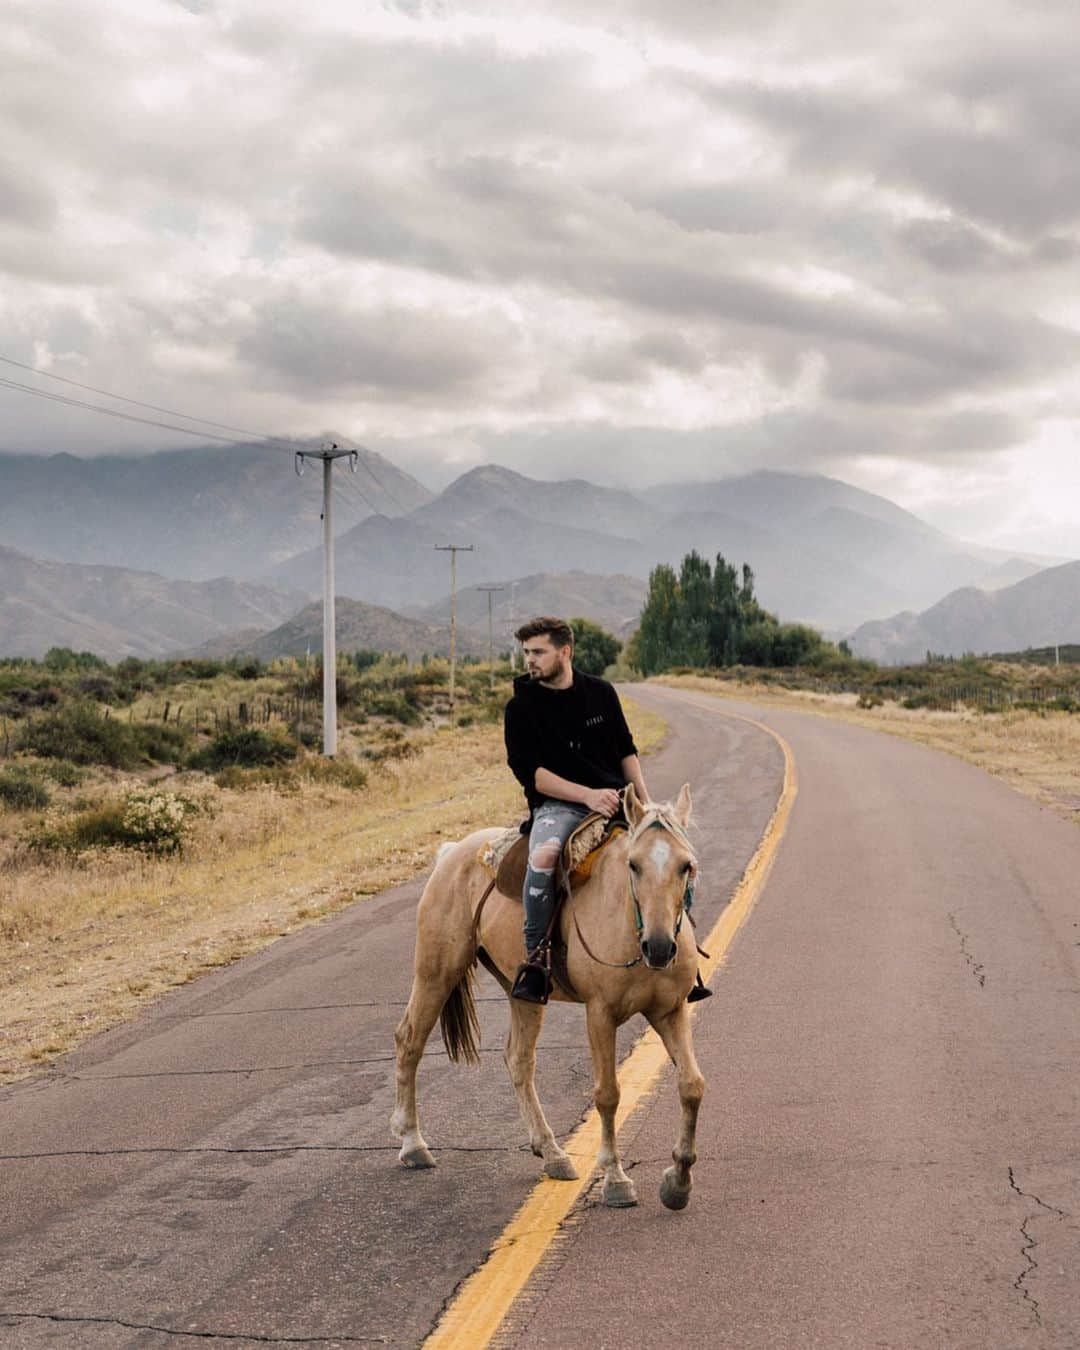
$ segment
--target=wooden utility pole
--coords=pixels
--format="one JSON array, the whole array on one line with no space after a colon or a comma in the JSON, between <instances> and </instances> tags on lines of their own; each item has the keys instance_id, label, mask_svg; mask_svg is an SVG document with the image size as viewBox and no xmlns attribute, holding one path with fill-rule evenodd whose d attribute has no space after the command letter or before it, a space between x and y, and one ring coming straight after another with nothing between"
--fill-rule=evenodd
<instances>
[{"instance_id":1,"label":"wooden utility pole","mask_svg":"<svg viewBox=\"0 0 1080 1350\"><path fill-rule=\"evenodd\" d=\"M490 585L477 586L478 590L487 594L488 629L489 688L494 693L495 683L493 648L493 593L503 591L505 587Z\"/></svg>"},{"instance_id":2,"label":"wooden utility pole","mask_svg":"<svg viewBox=\"0 0 1080 1350\"><path fill-rule=\"evenodd\" d=\"M466 546L450 544L443 546L434 546L437 551L449 551L451 559L451 595L450 624L450 679L449 688L450 718L452 724L455 716L456 639L456 554L460 551L474 551L474 546L470 545Z\"/></svg>"},{"instance_id":3,"label":"wooden utility pole","mask_svg":"<svg viewBox=\"0 0 1080 1350\"><path fill-rule=\"evenodd\" d=\"M355 472L358 459L358 451L340 449L335 443L316 451L296 451L295 468L298 476L302 476L306 458L321 459L323 464L323 689L324 755L331 758L336 754L337 742L335 578L334 546L332 516L332 466L335 459L349 456L351 472Z\"/></svg>"}]
</instances>

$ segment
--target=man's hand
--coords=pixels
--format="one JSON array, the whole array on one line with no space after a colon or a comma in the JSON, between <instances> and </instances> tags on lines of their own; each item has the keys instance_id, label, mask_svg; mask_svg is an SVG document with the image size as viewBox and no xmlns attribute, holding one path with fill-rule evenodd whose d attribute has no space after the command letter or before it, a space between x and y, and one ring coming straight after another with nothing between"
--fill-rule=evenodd
<instances>
[{"instance_id":1,"label":"man's hand","mask_svg":"<svg viewBox=\"0 0 1080 1350\"><path fill-rule=\"evenodd\" d=\"M614 789L589 789L584 796L583 803L591 812L597 813L606 818L610 818L618 811L620 804L619 792Z\"/></svg>"}]
</instances>

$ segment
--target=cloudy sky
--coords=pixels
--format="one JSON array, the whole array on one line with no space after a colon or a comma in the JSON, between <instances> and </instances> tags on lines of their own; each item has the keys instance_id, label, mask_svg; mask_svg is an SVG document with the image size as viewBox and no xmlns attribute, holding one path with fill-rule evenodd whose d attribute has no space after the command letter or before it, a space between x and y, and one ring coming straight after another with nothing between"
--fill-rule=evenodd
<instances>
[{"instance_id":1,"label":"cloudy sky","mask_svg":"<svg viewBox=\"0 0 1080 1350\"><path fill-rule=\"evenodd\" d=\"M497 3L231 0L7 0L0 23L0 356L150 403L277 435L337 430L381 451L434 487L475 463L494 460L540 477L579 475L632 486L765 467L824 472L881 492L945 528L981 542L1080 556L1080 391L1080 23L1073 3L869 4L837 0L554 0L517 7ZM84 453L194 442L0 387L0 449ZM95 397L8 365L0 375L57 394Z\"/></svg>"}]
</instances>

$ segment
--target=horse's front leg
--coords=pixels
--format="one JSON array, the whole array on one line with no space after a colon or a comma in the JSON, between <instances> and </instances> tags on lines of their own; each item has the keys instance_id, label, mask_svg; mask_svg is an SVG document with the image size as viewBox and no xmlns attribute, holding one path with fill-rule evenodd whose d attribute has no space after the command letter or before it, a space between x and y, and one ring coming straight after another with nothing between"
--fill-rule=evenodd
<instances>
[{"instance_id":1,"label":"horse's front leg","mask_svg":"<svg viewBox=\"0 0 1080 1350\"><path fill-rule=\"evenodd\" d=\"M594 1099L601 1121L601 1144L597 1160L604 1173L602 1199L607 1206L628 1207L638 1204L633 1181L624 1172L617 1153L615 1127L615 1119L620 1097L615 1061L615 1040L616 1024L609 1011L595 1002L587 1005L587 1026L595 1078Z\"/></svg>"},{"instance_id":2,"label":"horse's front leg","mask_svg":"<svg viewBox=\"0 0 1080 1350\"><path fill-rule=\"evenodd\" d=\"M704 1079L696 1060L693 1046L691 1021L687 1005L682 1001L674 1011L663 1017L648 1018L661 1038L677 1070L679 1095L682 1111L680 1133L672 1154L674 1165L664 1172L660 1189L661 1202L669 1209L680 1210L687 1205L692 1187L692 1168L697 1158L695 1145L697 1120L704 1089Z\"/></svg>"},{"instance_id":3,"label":"horse's front leg","mask_svg":"<svg viewBox=\"0 0 1080 1350\"><path fill-rule=\"evenodd\" d=\"M544 1160L544 1171L547 1176L559 1180L574 1180L578 1175L569 1156L557 1142L546 1118L535 1089L536 1044L543 1021L544 1006L510 999L510 1028L504 1060L514 1088L533 1152Z\"/></svg>"}]
</instances>

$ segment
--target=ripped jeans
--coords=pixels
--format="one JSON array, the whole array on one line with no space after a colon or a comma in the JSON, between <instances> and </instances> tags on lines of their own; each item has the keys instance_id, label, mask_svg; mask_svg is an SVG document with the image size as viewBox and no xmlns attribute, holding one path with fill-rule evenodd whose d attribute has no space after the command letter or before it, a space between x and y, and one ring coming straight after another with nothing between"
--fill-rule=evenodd
<instances>
[{"instance_id":1,"label":"ripped jeans","mask_svg":"<svg viewBox=\"0 0 1080 1350\"><path fill-rule=\"evenodd\" d=\"M523 890L525 951L531 955L543 937L551 918L556 889L555 869L561 849L571 832L590 812L585 806L546 797L535 810L529 838L529 859Z\"/></svg>"}]
</instances>

